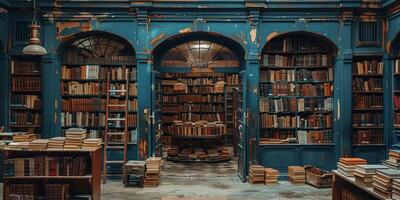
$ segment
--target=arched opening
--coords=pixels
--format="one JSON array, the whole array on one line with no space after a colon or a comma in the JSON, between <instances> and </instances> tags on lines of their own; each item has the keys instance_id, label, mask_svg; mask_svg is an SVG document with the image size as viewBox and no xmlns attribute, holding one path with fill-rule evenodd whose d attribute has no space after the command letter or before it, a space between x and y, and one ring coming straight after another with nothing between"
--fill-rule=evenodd
<instances>
[{"instance_id":1,"label":"arched opening","mask_svg":"<svg viewBox=\"0 0 400 200\"><path fill-rule=\"evenodd\" d=\"M333 132L333 96L334 74L334 62L337 49L333 42L323 37L313 33L301 32L291 32L276 36L269 41L262 50L262 58L260 68L260 81L259 85L260 103L260 145L293 144L305 145L310 144L331 145L334 143ZM288 167L276 166L270 166L285 172ZM330 168L317 163L316 164L324 169ZM260 161L266 163L277 163L270 161Z\"/></svg>"},{"instance_id":2,"label":"arched opening","mask_svg":"<svg viewBox=\"0 0 400 200\"><path fill-rule=\"evenodd\" d=\"M159 72L158 76L153 78L155 85L153 102L161 102L154 105L154 110L159 110L159 127L163 132L163 140L160 148L154 147L154 151L156 155L164 151L168 161L184 163L209 163L233 160L236 150L231 148L237 144L237 110L241 106L239 102L241 97L238 92L241 87L239 72L243 70L244 56L244 51L242 46L232 39L213 33L196 32L174 36L164 41L155 48L153 52L155 63L154 70ZM155 136L152 140L158 140Z\"/></svg>"},{"instance_id":3,"label":"arched opening","mask_svg":"<svg viewBox=\"0 0 400 200\"><path fill-rule=\"evenodd\" d=\"M62 98L61 107L61 127L64 135L69 134L72 128L82 128L77 132L87 134L90 139L102 139L104 143L104 155L103 178L107 178L107 173L115 173L122 174L123 164L128 160L138 160L136 152L131 149L136 149L137 137L137 109L138 105L137 94L137 78L135 52L132 46L126 39L111 33L95 31L74 34L61 45L60 52L62 65L61 72L61 94ZM118 160L118 162L109 162L112 160ZM73 148L73 144L68 145Z\"/></svg>"}]
</instances>

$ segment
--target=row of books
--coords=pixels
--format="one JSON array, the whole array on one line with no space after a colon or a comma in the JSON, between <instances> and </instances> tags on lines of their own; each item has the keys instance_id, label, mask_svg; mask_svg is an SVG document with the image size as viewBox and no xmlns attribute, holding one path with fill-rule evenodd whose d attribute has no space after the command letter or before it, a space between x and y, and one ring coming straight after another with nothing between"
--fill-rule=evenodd
<instances>
[{"instance_id":1,"label":"row of books","mask_svg":"<svg viewBox=\"0 0 400 200\"><path fill-rule=\"evenodd\" d=\"M356 62L354 67L353 68L353 74L356 75L362 75L371 74L375 75L378 74L383 75L384 71L384 63L377 60L365 60L361 62Z\"/></svg>"},{"instance_id":2,"label":"row of books","mask_svg":"<svg viewBox=\"0 0 400 200\"><path fill-rule=\"evenodd\" d=\"M10 112L10 125L31 125L40 126L41 124L42 118L40 114L39 113L23 112Z\"/></svg>"},{"instance_id":3,"label":"row of books","mask_svg":"<svg viewBox=\"0 0 400 200\"><path fill-rule=\"evenodd\" d=\"M97 126L104 127L106 124L106 117L105 113L95 114L97 113L77 112L70 113L68 112L62 112L61 115L61 126L66 127L99 127ZM130 126L135 127L137 122L136 117L137 119L136 114L128 114L127 120L129 125ZM119 127L124 126L124 122L122 121L111 121L110 123L109 121L109 126L114 127ZM108 116L111 118L120 118L124 115L122 114L112 113Z\"/></svg>"},{"instance_id":4,"label":"row of books","mask_svg":"<svg viewBox=\"0 0 400 200\"><path fill-rule=\"evenodd\" d=\"M41 70L41 65L39 62L23 61L18 61L14 60L12 61L11 70L11 74L16 75L22 75L20 74L26 75L30 74L28 75L40 74Z\"/></svg>"},{"instance_id":5,"label":"row of books","mask_svg":"<svg viewBox=\"0 0 400 200\"><path fill-rule=\"evenodd\" d=\"M184 122L176 124L167 127L168 133L175 135L186 136L202 136L221 135L225 135L226 131L226 128L224 124L212 122L206 122L208 123L200 122L194 122L188 121L190 122Z\"/></svg>"},{"instance_id":6,"label":"row of books","mask_svg":"<svg viewBox=\"0 0 400 200\"><path fill-rule=\"evenodd\" d=\"M260 71L260 81L263 82L280 82L278 81L287 82L292 82L296 81L300 82L323 81L333 81L333 68L329 68L328 70L312 70L308 69L286 70L281 69L277 70L270 70L266 71L264 70Z\"/></svg>"},{"instance_id":7,"label":"row of books","mask_svg":"<svg viewBox=\"0 0 400 200\"><path fill-rule=\"evenodd\" d=\"M261 124L261 128L331 128L333 124L332 114L326 114L310 115L306 117L298 116L282 116L266 114L261 114L260 117Z\"/></svg>"},{"instance_id":8,"label":"row of books","mask_svg":"<svg viewBox=\"0 0 400 200\"><path fill-rule=\"evenodd\" d=\"M239 74L229 74L227 75L226 76L226 84L231 85L238 85L240 81Z\"/></svg>"},{"instance_id":9,"label":"row of books","mask_svg":"<svg viewBox=\"0 0 400 200\"><path fill-rule=\"evenodd\" d=\"M134 68L118 67L110 67L95 65L82 65L84 66L76 67L72 67L62 66L61 77L62 80L107 80L107 74L109 71L111 80L124 80L128 77L129 81L136 81L136 69Z\"/></svg>"},{"instance_id":10,"label":"row of books","mask_svg":"<svg viewBox=\"0 0 400 200\"><path fill-rule=\"evenodd\" d=\"M378 95L353 95L353 108L360 109L364 109L379 108L383 108L383 97L382 95L376 96Z\"/></svg>"},{"instance_id":11,"label":"row of books","mask_svg":"<svg viewBox=\"0 0 400 200\"><path fill-rule=\"evenodd\" d=\"M106 108L106 99L90 98L72 98L68 99L63 99L61 103L61 105L62 111L67 112L105 112ZM128 104L128 111L132 112L137 111L137 99L129 99ZM115 99L110 99L109 102L114 105L121 105L125 104L125 100ZM110 107L109 110L112 111L125 111L125 107Z\"/></svg>"},{"instance_id":12,"label":"row of books","mask_svg":"<svg viewBox=\"0 0 400 200\"><path fill-rule=\"evenodd\" d=\"M14 108L34 108L38 109L41 108L41 101L40 96L36 95L20 95L12 94L11 97L11 104L10 106Z\"/></svg>"},{"instance_id":13,"label":"row of books","mask_svg":"<svg viewBox=\"0 0 400 200\"><path fill-rule=\"evenodd\" d=\"M163 87L162 89L162 93L165 94L182 94L201 93L214 93L219 94L224 92L222 91L220 91L220 89L214 86L210 86L206 85L207 86L200 86L186 87L186 89L184 90L174 90L174 88L172 87Z\"/></svg>"},{"instance_id":14,"label":"row of books","mask_svg":"<svg viewBox=\"0 0 400 200\"><path fill-rule=\"evenodd\" d=\"M394 124L395 128L400 128L400 113L395 113L394 118Z\"/></svg>"},{"instance_id":15,"label":"row of books","mask_svg":"<svg viewBox=\"0 0 400 200\"><path fill-rule=\"evenodd\" d=\"M83 176L87 175L87 167L88 158L84 156L68 157L60 157L38 156L33 157L25 158L18 158L8 159L4 161L4 176L7 177L35 176Z\"/></svg>"},{"instance_id":16,"label":"row of books","mask_svg":"<svg viewBox=\"0 0 400 200\"><path fill-rule=\"evenodd\" d=\"M376 113L353 113L352 119L353 123L353 126L363 126L361 127L370 126L383 126L384 122L384 118L383 113L378 113L374 112Z\"/></svg>"},{"instance_id":17,"label":"row of books","mask_svg":"<svg viewBox=\"0 0 400 200\"><path fill-rule=\"evenodd\" d=\"M162 78L189 78L206 77L213 77L217 78L225 76L224 75L223 73L205 72L192 72L188 73L164 73L162 74Z\"/></svg>"},{"instance_id":18,"label":"row of books","mask_svg":"<svg viewBox=\"0 0 400 200\"><path fill-rule=\"evenodd\" d=\"M383 130L357 130L353 135L353 144L383 144Z\"/></svg>"},{"instance_id":19,"label":"row of books","mask_svg":"<svg viewBox=\"0 0 400 200\"><path fill-rule=\"evenodd\" d=\"M12 78L11 76L11 90L14 91L34 91L34 92L42 90L41 89L41 77L17 77L13 76Z\"/></svg>"},{"instance_id":20,"label":"row of books","mask_svg":"<svg viewBox=\"0 0 400 200\"><path fill-rule=\"evenodd\" d=\"M225 99L224 97L226 96L222 95L198 95L192 94L194 95L182 95L178 96L178 101L182 103L192 103L190 102L196 103L200 103L217 102L221 102L223 103Z\"/></svg>"},{"instance_id":21,"label":"row of books","mask_svg":"<svg viewBox=\"0 0 400 200\"><path fill-rule=\"evenodd\" d=\"M162 115L161 118L163 122L170 122L174 120L193 121L205 120L206 121L218 121L222 122L225 121L225 115L222 113L209 114L205 113L200 114L186 113L179 113L173 116L167 115Z\"/></svg>"},{"instance_id":22,"label":"row of books","mask_svg":"<svg viewBox=\"0 0 400 200\"><path fill-rule=\"evenodd\" d=\"M331 111L333 107L332 100L332 98L324 98L326 99L318 98L287 98L271 99L267 99L263 98L261 99L260 100L260 112L293 112L316 111Z\"/></svg>"},{"instance_id":23,"label":"row of books","mask_svg":"<svg viewBox=\"0 0 400 200\"><path fill-rule=\"evenodd\" d=\"M310 144L321 144L332 143L333 141L333 134L332 130L299 130L295 131L289 130L285 131L281 130L278 131L274 130L267 130L266 132L262 132L260 138L260 144L278 144L287 143Z\"/></svg>"},{"instance_id":24,"label":"row of books","mask_svg":"<svg viewBox=\"0 0 400 200\"><path fill-rule=\"evenodd\" d=\"M307 131L305 130L298 130L297 133L298 143L301 144L316 144L333 143L333 131L331 130L316 131L316 130Z\"/></svg>"},{"instance_id":25,"label":"row of books","mask_svg":"<svg viewBox=\"0 0 400 200\"><path fill-rule=\"evenodd\" d=\"M263 96L326 96L324 97L332 96L333 92L332 91L332 84L330 83L315 84L308 84L278 83L274 83L272 84L261 84L260 87L260 95Z\"/></svg>"},{"instance_id":26,"label":"row of books","mask_svg":"<svg viewBox=\"0 0 400 200\"><path fill-rule=\"evenodd\" d=\"M271 52L295 52L293 53L302 52L324 52L329 51L331 50L330 45L325 42L325 41L318 38L306 35L292 35L283 38L279 38L271 41L267 47L266 51Z\"/></svg>"},{"instance_id":27,"label":"row of books","mask_svg":"<svg viewBox=\"0 0 400 200\"><path fill-rule=\"evenodd\" d=\"M225 107L223 105L217 104L193 104L186 103L177 105L163 106L162 108L162 112L177 112L175 113L184 112L206 112L204 113L211 112L224 112Z\"/></svg>"},{"instance_id":28,"label":"row of books","mask_svg":"<svg viewBox=\"0 0 400 200\"><path fill-rule=\"evenodd\" d=\"M395 95L394 98L394 108L396 109L400 109L400 96L399 95Z\"/></svg>"},{"instance_id":29,"label":"row of books","mask_svg":"<svg viewBox=\"0 0 400 200\"><path fill-rule=\"evenodd\" d=\"M107 89L103 84L96 82L80 83L82 82L71 81L73 82L62 82L61 85L61 93L64 95L97 95L101 94L102 95L106 95L107 93ZM113 90L128 90L129 95L133 96L137 95L137 84L135 83L129 83L129 84L127 89L125 84L114 83L110 83L110 89Z\"/></svg>"},{"instance_id":30,"label":"row of books","mask_svg":"<svg viewBox=\"0 0 400 200\"><path fill-rule=\"evenodd\" d=\"M332 63L332 57L326 54L310 54L290 55L286 55L268 54L264 54L263 57L263 62L264 66L279 67L311 67L309 68L318 67L327 67L331 65Z\"/></svg>"},{"instance_id":31,"label":"row of books","mask_svg":"<svg viewBox=\"0 0 400 200\"><path fill-rule=\"evenodd\" d=\"M400 72L400 59L396 59L394 67L394 72L395 74L399 74Z\"/></svg>"},{"instance_id":32,"label":"row of books","mask_svg":"<svg viewBox=\"0 0 400 200\"><path fill-rule=\"evenodd\" d=\"M370 77L370 78L359 77L355 77L354 79L353 77L353 91L382 91L383 89L383 83L382 78L374 78Z\"/></svg>"}]
</instances>

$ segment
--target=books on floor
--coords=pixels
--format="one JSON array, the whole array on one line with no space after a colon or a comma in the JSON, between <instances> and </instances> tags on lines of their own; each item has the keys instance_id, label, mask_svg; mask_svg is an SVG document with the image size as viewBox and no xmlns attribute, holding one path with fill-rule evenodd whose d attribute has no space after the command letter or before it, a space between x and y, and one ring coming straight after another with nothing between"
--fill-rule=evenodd
<instances>
[{"instance_id":1,"label":"books on floor","mask_svg":"<svg viewBox=\"0 0 400 200\"><path fill-rule=\"evenodd\" d=\"M62 149L64 148L65 138L66 137L53 137L55 138L50 138L47 149Z\"/></svg>"},{"instance_id":2,"label":"books on floor","mask_svg":"<svg viewBox=\"0 0 400 200\"><path fill-rule=\"evenodd\" d=\"M271 168L266 168L264 169L265 175L265 184L274 184L278 182L279 173L278 170Z\"/></svg>"},{"instance_id":3,"label":"books on floor","mask_svg":"<svg viewBox=\"0 0 400 200\"><path fill-rule=\"evenodd\" d=\"M86 137L86 129L78 128L71 128L66 130L65 135L66 140L65 141L64 149L81 149L81 148L83 141Z\"/></svg>"},{"instance_id":4,"label":"books on floor","mask_svg":"<svg viewBox=\"0 0 400 200\"><path fill-rule=\"evenodd\" d=\"M93 138L89 139L85 139L82 144L82 149L95 150L99 148L101 148L102 144L102 139L100 138Z\"/></svg>"},{"instance_id":5,"label":"books on floor","mask_svg":"<svg viewBox=\"0 0 400 200\"><path fill-rule=\"evenodd\" d=\"M293 183L305 183L305 171L304 167L298 166L289 166L288 169L288 180Z\"/></svg>"},{"instance_id":6,"label":"books on floor","mask_svg":"<svg viewBox=\"0 0 400 200\"><path fill-rule=\"evenodd\" d=\"M373 180L372 182L373 175L377 174L376 173L376 170L387 169L389 168L383 165L357 165L355 166L355 170L353 173L356 183L357 183L365 187L372 187L372 186Z\"/></svg>"},{"instance_id":7,"label":"books on floor","mask_svg":"<svg viewBox=\"0 0 400 200\"><path fill-rule=\"evenodd\" d=\"M392 199L396 200L400 200L400 179L393 179L392 182Z\"/></svg>"},{"instance_id":8,"label":"books on floor","mask_svg":"<svg viewBox=\"0 0 400 200\"><path fill-rule=\"evenodd\" d=\"M400 177L400 170L388 169L382 169L376 171L376 175L374 175L372 179L373 181L373 191L377 193L381 196L385 198L390 199L392 194L392 180L395 179L399 179Z\"/></svg>"},{"instance_id":9,"label":"books on floor","mask_svg":"<svg viewBox=\"0 0 400 200\"><path fill-rule=\"evenodd\" d=\"M340 158L338 164L337 163L338 172L339 172L344 175L349 177L353 177L354 176L355 166L358 165L366 165L367 163L368 162L364 159L360 158Z\"/></svg>"},{"instance_id":10,"label":"books on floor","mask_svg":"<svg viewBox=\"0 0 400 200\"><path fill-rule=\"evenodd\" d=\"M264 184L265 182L265 174L264 167L260 165L250 165L249 172L249 183L254 184Z\"/></svg>"},{"instance_id":11,"label":"books on floor","mask_svg":"<svg viewBox=\"0 0 400 200\"><path fill-rule=\"evenodd\" d=\"M29 149L34 150L42 150L47 148L49 141L49 139L37 139L35 140L30 142L29 145Z\"/></svg>"},{"instance_id":12,"label":"books on floor","mask_svg":"<svg viewBox=\"0 0 400 200\"><path fill-rule=\"evenodd\" d=\"M159 185L160 179L160 173L162 162L162 161L161 157L151 157L146 160L146 168L144 180L144 187L154 187Z\"/></svg>"}]
</instances>

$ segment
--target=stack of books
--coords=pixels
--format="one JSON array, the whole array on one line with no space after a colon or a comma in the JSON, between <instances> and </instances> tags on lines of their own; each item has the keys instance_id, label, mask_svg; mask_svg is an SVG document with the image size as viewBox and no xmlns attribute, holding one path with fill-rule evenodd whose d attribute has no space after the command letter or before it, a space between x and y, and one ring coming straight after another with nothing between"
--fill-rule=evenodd
<instances>
[{"instance_id":1,"label":"stack of books","mask_svg":"<svg viewBox=\"0 0 400 200\"><path fill-rule=\"evenodd\" d=\"M392 199L396 200L400 200L400 179L393 179L392 182Z\"/></svg>"},{"instance_id":2,"label":"stack of books","mask_svg":"<svg viewBox=\"0 0 400 200\"><path fill-rule=\"evenodd\" d=\"M390 150L388 154L389 158L383 162L384 165L390 167L388 168L396 169L400 169L400 151L396 150Z\"/></svg>"},{"instance_id":3,"label":"stack of books","mask_svg":"<svg viewBox=\"0 0 400 200\"><path fill-rule=\"evenodd\" d=\"M160 157L151 157L146 160L146 168L144 180L144 187L154 187L159 185L160 179L160 172L162 160Z\"/></svg>"},{"instance_id":4,"label":"stack of books","mask_svg":"<svg viewBox=\"0 0 400 200\"><path fill-rule=\"evenodd\" d=\"M66 200L70 199L70 188L69 184L45 184L46 198L48 200Z\"/></svg>"},{"instance_id":5,"label":"stack of books","mask_svg":"<svg viewBox=\"0 0 400 200\"><path fill-rule=\"evenodd\" d=\"M229 148L225 147L219 147L218 150L222 158L229 158L230 156L230 152Z\"/></svg>"},{"instance_id":6,"label":"stack of books","mask_svg":"<svg viewBox=\"0 0 400 200\"><path fill-rule=\"evenodd\" d=\"M249 183L254 184L264 184L265 182L264 171L264 167L260 165L250 165L249 174Z\"/></svg>"},{"instance_id":7,"label":"stack of books","mask_svg":"<svg viewBox=\"0 0 400 200\"><path fill-rule=\"evenodd\" d=\"M279 173L276 169L270 168L265 168L264 173L265 171L265 184L274 184L278 182Z\"/></svg>"},{"instance_id":8,"label":"stack of books","mask_svg":"<svg viewBox=\"0 0 400 200\"><path fill-rule=\"evenodd\" d=\"M178 147L172 147L168 149L167 150L167 155L170 156L174 157L178 156L179 152L179 151Z\"/></svg>"},{"instance_id":9,"label":"stack of books","mask_svg":"<svg viewBox=\"0 0 400 200\"><path fill-rule=\"evenodd\" d=\"M214 153L209 154L209 160L218 160L222 157L221 156L218 152Z\"/></svg>"},{"instance_id":10,"label":"stack of books","mask_svg":"<svg viewBox=\"0 0 400 200\"><path fill-rule=\"evenodd\" d=\"M86 139L84 140L82 145L82 149L95 150L99 148L101 148L102 143L102 139L100 138L94 138L92 139Z\"/></svg>"},{"instance_id":11,"label":"stack of books","mask_svg":"<svg viewBox=\"0 0 400 200\"><path fill-rule=\"evenodd\" d=\"M368 162L364 159L358 158L340 158L340 159L337 166L338 168L338 172L339 172L344 175L349 177L353 177L354 176L353 172L355 171L355 166L358 165L366 165L367 163Z\"/></svg>"},{"instance_id":12,"label":"stack of books","mask_svg":"<svg viewBox=\"0 0 400 200\"><path fill-rule=\"evenodd\" d=\"M86 131L85 129L77 128L71 128L66 130L65 135L66 140L65 141L64 149L81 149L81 148L83 141L86 137Z\"/></svg>"},{"instance_id":13,"label":"stack of books","mask_svg":"<svg viewBox=\"0 0 400 200\"><path fill-rule=\"evenodd\" d=\"M48 147L46 148L51 149L62 149L64 148L65 138L66 137L54 137L49 140Z\"/></svg>"},{"instance_id":14,"label":"stack of books","mask_svg":"<svg viewBox=\"0 0 400 200\"><path fill-rule=\"evenodd\" d=\"M304 167L298 166L288 166L288 180L293 183L305 183L305 171Z\"/></svg>"},{"instance_id":15,"label":"stack of books","mask_svg":"<svg viewBox=\"0 0 400 200\"><path fill-rule=\"evenodd\" d=\"M22 149L28 149L29 147L29 142L12 142L8 144L7 148L10 149L17 149L15 150Z\"/></svg>"},{"instance_id":16,"label":"stack of books","mask_svg":"<svg viewBox=\"0 0 400 200\"><path fill-rule=\"evenodd\" d=\"M381 165L356 165L355 170L353 173L355 178L356 183L357 183L365 187L372 187L372 186L373 180L372 182L373 175L377 174L376 173L376 170L387 169L388 169L388 167Z\"/></svg>"},{"instance_id":17,"label":"stack of books","mask_svg":"<svg viewBox=\"0 0 400 200\"><path fill-rule=\"evenodd\" d=\"M37 139L35 140L30 142L29 145L29 149L36 150L42 150L47 148L49 141L49 139Z\"/></svg>"},{"instance_id":18,"label":"stack of books","mask_svg":"<svg viewBox=\"0 0 400 200\"><path fill-rule=\"evenodd\" d=\"M395 179L399 179L400 177L400 170L388 169L384 169L382 170L378 170L376 171L376 175L373 176L373 191L377 193L381 196L387 199L390 199L392 194L392 180Z\"/></svg>"},{"instance_id":19,"label":"stack of books","mask_svg":"<svg viewBox=\"0 0 400 200\"><path fill-rule=\"evenodd\" d=\"M13 137L13 142L29 142L34 140L37 139L37 135L35 134L30 133L26 132L22 132L15 134Z\"/></svg>"}]
</instances>

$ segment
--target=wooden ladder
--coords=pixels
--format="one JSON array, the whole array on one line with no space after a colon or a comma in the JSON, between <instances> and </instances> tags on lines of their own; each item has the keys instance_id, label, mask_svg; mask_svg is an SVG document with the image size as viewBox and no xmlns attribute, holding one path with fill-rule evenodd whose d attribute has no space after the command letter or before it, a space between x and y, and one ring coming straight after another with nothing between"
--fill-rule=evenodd
<instances>
[{"instance_id":1,"label":"wooden ladder","mask_svg":"<svg viewBox=\"0 0 400 200\"><path fill-rule=\"evenodd\" d=\"M111 88L111 75L109 71L107 74L107 82L106 89L107 93L106 106L106 120L104 136L104 146L103 169L103 175L102 177L104 185L106 183L108 174L108 165L114 164L120 164L122 169L124 170L127 159L128 133L128 118L129 86L129 72L127 69L125 72L125 89L119 89ZM123 160L108 160L108 151L123 151ZM110 127L110 123L114 124L119 121L124 121L124 130L120 132L120 127ZM115 99L118 95L120 100L124 96L124 104L114 104L109 101L114 97ZM117 113L124 113L123 117L119 116L115 117L116 116L110 117L110 114L114 114ZM112 141L117 137L121 141ZM114 112L116 111L122 111L120 112ZM117 108L119 109L112 109Z\"/></svg>"}]
</instances>

